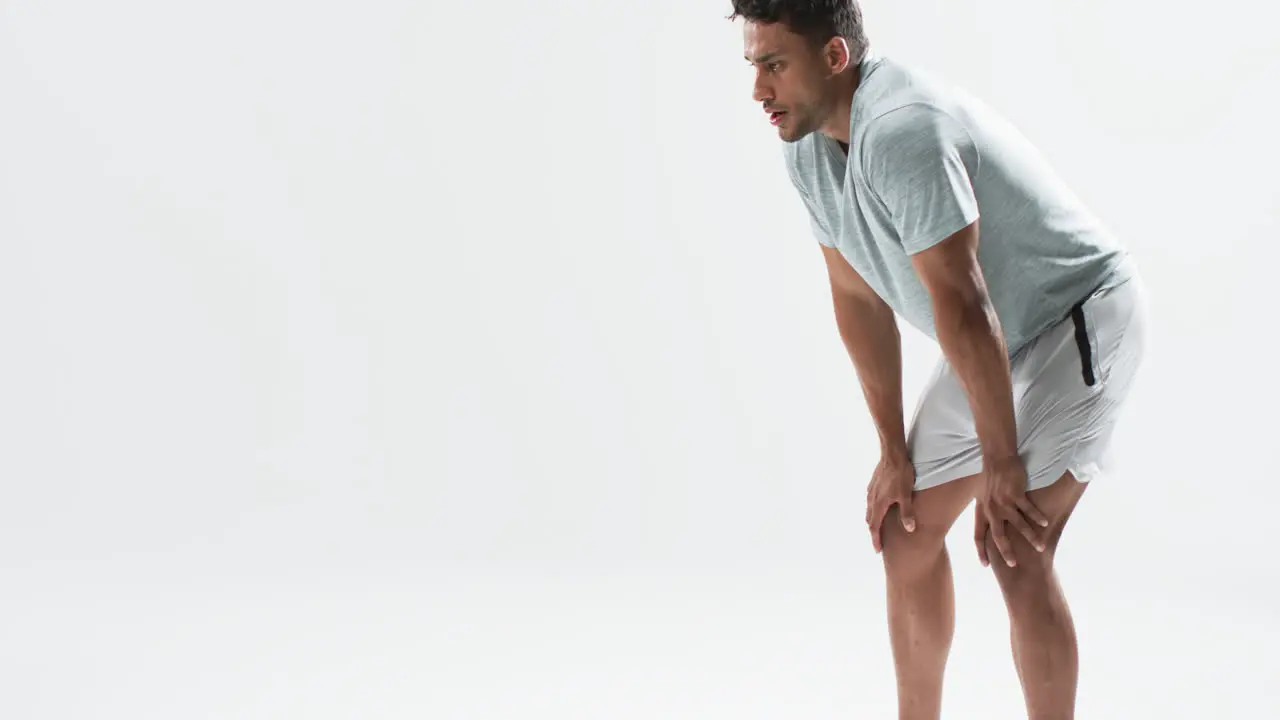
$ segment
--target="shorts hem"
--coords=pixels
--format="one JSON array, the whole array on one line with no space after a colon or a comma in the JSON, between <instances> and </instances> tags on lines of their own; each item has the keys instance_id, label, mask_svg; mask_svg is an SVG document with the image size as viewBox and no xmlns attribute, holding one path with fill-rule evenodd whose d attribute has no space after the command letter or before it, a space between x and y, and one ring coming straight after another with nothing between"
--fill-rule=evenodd
<instances>
[{"instance_id":1,"label":"shorts hem","mask_svg":"<svg viewBox=\"0 0 1280 720\"><path fill-rule=\"evenodd\" d=\"M1053 485L1069 472L1076 481L1083 484L1105 477L1105 471L1098 460L1072 457L1067 460L1055 463L1034 473L1029 473L1026 492L1042 489ZM919 475L913 489L916 493L978 474L982 471L982 461L971 461L929 474Z\"/></svg>"},{"instance_id":2,"label":"shorts hem","mask_svg":"<svg viewBox=\"0 0 1280 720\"><path fill-rule=\"evenodd\" d=\"M917 474L917 479L913 489L917 492L975 475L981 472L983 465L982 460L978 459L923 475Z\"/></svg>"}]
</instances>

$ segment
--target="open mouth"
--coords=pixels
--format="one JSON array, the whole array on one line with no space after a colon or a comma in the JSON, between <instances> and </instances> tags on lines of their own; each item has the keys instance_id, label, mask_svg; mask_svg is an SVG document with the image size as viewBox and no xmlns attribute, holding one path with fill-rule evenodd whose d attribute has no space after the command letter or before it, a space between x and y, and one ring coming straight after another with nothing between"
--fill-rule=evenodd
<instances>
[{"instance_id":1,"label":"open mouth","mask_svg":"<svg viewBox=\"0 0 1280 720\"><path fill-rule=\"evenodd\" d=\"M770 112L769 117L770 123L775 126L779 124L782 118L786 115L786 111L775 111L771 113Z\"/></svg>"}]
</instances>

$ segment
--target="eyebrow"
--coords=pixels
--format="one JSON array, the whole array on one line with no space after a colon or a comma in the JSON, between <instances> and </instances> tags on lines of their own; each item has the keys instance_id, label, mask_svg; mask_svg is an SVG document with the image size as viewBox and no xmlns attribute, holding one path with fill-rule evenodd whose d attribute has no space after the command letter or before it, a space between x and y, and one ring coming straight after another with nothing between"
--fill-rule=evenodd
<instances>
[{"instance_id":1,"label":"eyebrow","mask_svg":"<svg viewBox=\"0 0 1280 720\"><path fill-rule=\"evenodd\" d=\"M781 51L773 51L759 56L754 60L748 56L743 57L750 63L756 64L761 63L765 63L776 58L782 54Z\"/></svg>"}]
</instances>

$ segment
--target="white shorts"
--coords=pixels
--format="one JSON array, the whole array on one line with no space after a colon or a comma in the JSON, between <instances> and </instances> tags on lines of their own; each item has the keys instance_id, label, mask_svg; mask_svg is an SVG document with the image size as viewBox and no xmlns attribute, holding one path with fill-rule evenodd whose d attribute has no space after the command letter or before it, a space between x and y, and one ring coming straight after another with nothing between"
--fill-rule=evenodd
<instances>
[{"instance_id":1,"label":"white shorts","mask_svg":"<svg viewBox=\"0 0 1280 720\"><path fill-rule=\"evenodd\" d=\"M1069 315L1033 340L1012 358L1011 367L1019 452L1029 476L1028 491L1050 486L1068 470L1082 483L1098 477L1108 469L1108 453L1112 432L1144 354L1146 329L1146 289L1137 273L1119 285L1102 287L1073 307ZM908 447L915 467L917 491L981 472L982 458L969 402L949 363L943 357L921 397L908 433Z\"/></svg>"}]
</instances>

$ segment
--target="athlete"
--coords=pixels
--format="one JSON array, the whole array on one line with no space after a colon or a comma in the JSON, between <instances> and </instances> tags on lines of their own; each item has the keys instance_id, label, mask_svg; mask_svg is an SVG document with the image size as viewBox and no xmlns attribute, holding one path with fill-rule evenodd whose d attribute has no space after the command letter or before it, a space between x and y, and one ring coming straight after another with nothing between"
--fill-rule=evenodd
<instances>
[{"instance_id":1,"label":"athlete","mask_svg":"<svg viewBox=\"0 0 1280 720\"><path fill-rule=\"evenodd\" d=\"M783 141L784 163L826 260L837 324L879 435L881 454L868 485L866 523L886 573L889 632L896 675L900 719L940 718L944 670L954 632L954 588L945 537L965 508L975 500L974 539L979 561L993 569L1009 613L1013 656L1030 719L1073 718L1078 674L1077 640L1070 611L1054 570L1054 558L1068 520L1090 481L1106 472L1110 437L1143 356L1146 309L1145 287L1125 247L1069 190L1038 151L1001 115L962 90L887 56L871 53L857 0L734 0L731 18L743 20L746 60L755 68L753 96ZM937 341L943 355L907 426L904 421L898 317Z\"/></svg>"}]
</instances>

